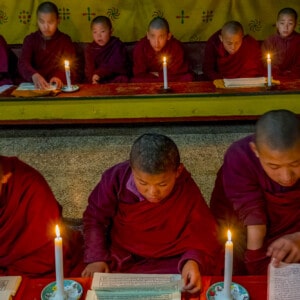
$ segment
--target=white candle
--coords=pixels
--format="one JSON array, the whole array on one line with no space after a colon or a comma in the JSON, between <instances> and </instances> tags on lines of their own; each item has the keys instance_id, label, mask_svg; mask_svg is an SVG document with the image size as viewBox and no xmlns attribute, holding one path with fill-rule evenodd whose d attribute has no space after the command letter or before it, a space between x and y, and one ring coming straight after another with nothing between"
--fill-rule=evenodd
<instances>
[{"instance_id":1,"label":"white candle","mask_svg":"<svg viewBox=\"0 0 300 300\"><path fill-rule=\"evenodd\" d=\"M231 240L231 234L230 230L228 230L227 235L228 235L228 239L226 243L225 244L225 260L224 279L224 299L232 299L231 292L232 275L233 265L233 244Z\"/></svg>"},{"instance_id":2,"label":"white candle","mask_svg":"<svg viewBox=\"0 0 300 300\"><path fill-rule=\"evenodd\" d=\"M64 298L64 283L63 264L63 254L62 239L60 236L60 231L58 225L57 224L55 230L56 228L55 248L55 261L56 279L56 283L57 291L55 300L63 300Z\"/></svg>"},{"instance_id":3,"label":"white candle","mask_svg":"<svg viewBox=\"0 0 300 300\"><path fill-rule=\"evenodd\" d=\"M66 75L67 87L68 90L72 90L71 80L70 65L68 60L65 60L65 71Z\"/></svg>"},{"instance_id":4,"label":"white candle","mask_svg":"<svg viewBox=\"0 0 300 300\"><path fill-rule=\"evenodd\" d=\"M268 86L271 86L272 84L272 77L271 62L271 58L269 52L267 55L267 70Z\"/></svg>"},{"instance_id":5,"label":"white candle","mask_svg":"<svg viewBox=\"0 0 300 300\"><path fill-rule=\"evenodd\" d=\"M163 75L164 85L164 89L168 89L168 85L167 70L167 62L166 57L163 57Z\"/></svg>"}]
</instances>

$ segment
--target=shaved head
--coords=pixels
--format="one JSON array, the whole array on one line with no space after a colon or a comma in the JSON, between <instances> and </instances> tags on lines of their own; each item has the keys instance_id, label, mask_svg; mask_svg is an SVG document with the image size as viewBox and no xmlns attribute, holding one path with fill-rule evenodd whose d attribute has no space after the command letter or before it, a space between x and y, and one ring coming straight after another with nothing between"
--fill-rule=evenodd
<instances>
[{"instance_id":1,"label":"shaved head","mask_svg":"<svg viewBox=\"0 0 300 300\"><path fill-rule=\"evenodd\" d=\"M256 124L255 139L255 143L258 150L262 144L266 145L269 149L279 151L285 151L293 148L296 144L300 142L300 121L294 113L290 111L286 110L273 110L266 113L260 118Z\"/></svg>"},{"instance_id":2,"label":"shaved head","mask_svg":"<svg viewBox=\"0 0 300 300\"><path fill-rule=\"evenodd\" d=\"M167 33L171 32L170 31L168 22L165 18L159 17L155 17L150 23L148 27L148 32L151 29L161 29L166 30Z\"/></svg>"},{"instance_id":3,"label":"shaved head","mask_svg":"<svg viewBox=\"0 0 300 300\"><path fill-rule=\"evenodd\" d=\"M221 33L222 35L227 34L244 34L243 26L237 21L230 21L226 23L222 26Z\"/></svg>"}]
</instances>

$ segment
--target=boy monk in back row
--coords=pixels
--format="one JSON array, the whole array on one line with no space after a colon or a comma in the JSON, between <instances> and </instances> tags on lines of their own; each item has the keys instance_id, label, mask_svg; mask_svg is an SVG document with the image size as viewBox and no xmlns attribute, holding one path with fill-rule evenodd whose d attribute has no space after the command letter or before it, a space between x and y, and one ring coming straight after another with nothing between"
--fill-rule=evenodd
<instances>
[{"instance_id":1,"label":"boy monk in back row","mask_svg":"<svg viewBox=\"0 0 300 300\"><path fill-rule=\"evenodd\" d=\"M130 152L130 160L118 164L107 170L103 175L101 180L90 195L88 205L83 215L85 246L85 261L87 265L82 275L91 278L94 272L149 273L181 273L184 281L184 290L192 293L197 292L201 289L201 275L217 273L218 263L219 247L216 237L216 223L199 189L189 173L180 161L180 156L176 144L169 138L163 135L155 134L144 134L135 141Z\"/></svg>"},{"instance_id":2,"label":"boy monk in back row","mask_svg":"<svg viewBox=\"0 0 300 300\"><path fill-rule=\"evenodd\" d=\"M155 17L150 23L148 27L147 35L139 41L136 44L133 51L133 82L163 82L163 57L166 57L167 64L168 80L171 81L193 81L193 76L189 71L189 65L185 55L183 47L180 41L173 37L170 31L168 22L165 18L159 17Z\"/></svg>"},{"instance_id":3,"label":"boy monk in back row","mask_svg":"<svg viewBox=\"0 0 300 300\"><path fill-rule=\"evenodd\" d=\"M213 34L208 40L206 44L203 65L203 72L206 80L211 80L229 78L245 78L261 76L263 75L263 71L260 44L254 38L249 35L244 35L244 31L242 25L236 21L229 21L223 25L222 29Z\"/></svg>"},{"instance_id":4,"label":"boy monk in back row","mask_svg":"<svg viewBox=\"0 0 300 300\"><path fill-rule=\"evenodd\" d=\"M296 29L298 16L296 11L292 8L284 8L279 11L276 24L277 31L278 32L266 39L263 44L263 54L265 58L269 52L272 59L272 74L275 79L288 79L288 80L300 78L300 34L294 30Z\"/></svg>"}]
</instances>

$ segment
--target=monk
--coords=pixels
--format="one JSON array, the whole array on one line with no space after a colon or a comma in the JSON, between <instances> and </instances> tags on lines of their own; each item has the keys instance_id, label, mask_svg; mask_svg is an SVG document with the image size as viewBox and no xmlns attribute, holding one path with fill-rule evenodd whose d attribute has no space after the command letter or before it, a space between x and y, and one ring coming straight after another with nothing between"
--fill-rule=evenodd
<instances>
[{"instance_id":1,"label":"monk","mask_svg":"<svg viewBox=\"0 0 300 300\"><path fill-rule=\"evenodd\" d=\"M149 133L138 137L132 147L129 160L118 164L104 172L101 180L90 195L87 208L83 214L85 246L85 261L87 265L81 276L92 276L94 272L156 273L181 273L184 281L184 290L192 293L197 292L201 289L201 275L217 272L219 247L216 237L217 230L216 223L210 212L208 207L191 175L180 162L180 156L176 144L167 136Z\"/></svg>"},{"instance_id":2,"label":"monk","mask_svg":"<svg viewBox=\"0 0 300 300\"><path fill-rule=\"evenodd\" d=\"M128 82L129 78L129 60L126 48L119 38L112 36L112 24L109 18L105 16L96 16L91 23L91 27L93 38L93 42L87 45L85 49L85 71L86 81L93 84L104 83L109 83Z\"/></svg>"},{"instance_id":3,"label":"monk","mask_svg":"<svg viewBox=\"0 0 300 300\"><path fill-rule=\"evenodd\" d=\"M223 25L222 29L213 34L207 41L205 49L203 65L203 72L206 80L211 80L229 78L245 78L262 76L263 72L260 45L254 38L249 35L244 35L244 31L242 25L236 21L229 21Z\"/></svg>"},{"instance_id":4,"label":"monk","mask_svg":"<svg viewBox=\"0 0 300 300\"><path fill-rule=\"evenodd\" d=\"M0 241L0 276L19 275L30 277L55 277L54 239L55 237L55 225L59 223L64 242L64 272L65 276L79 276L77 267L82 267L82 256L80 236L74 232L66 230L62 223L62 208L55 198L49 186L41 174L36 170L15 157L0 156Z\"/></svg>"},{"instance_id":5,"label":"monk","mask_svg":"<svg viewBox=\"0 0 300 300\"><path fill-rule=\"evenodd\" d=\"M300 34L294 30L297 25L298 16L296 11L292 8L282 8L278 13L276 25L277 33L267 38L263 43L263 54L266 59L268 53L269 53L272 61L272 74L274 78L280 80L284 79L289 80L300 78L300 55L299 51L300 45Z\"/></svg>"},{"instance_id":6,"label":"monk","mask_svg":"<svg viewBox=\"0 0 300 300\"><path fill-rule=\"evenodd\" d=\"M6 41L2 35L0 35L0 85L8 84L12 84L12 81L10 77L9 70L9 53Z\"/></svg>"},{"instance_id":7,"label":"monk","mask_svg":"<svg viewBox=\"0 0 300 300\"><path fill-rule=\"evenodd\" d=\"M63 33L58 30L59 20L59 14L57 6L51 2L43 2L37 7L38 30L25 37L23 44L18 66L19 72L23 79L28 82L33 82L37 89L49 89L52 83L59 90L66 82L66 78L64 65L64 61L67 60L70 62L72 83L78 81L76 69L76 53L74 45L69 36Z\"/></svg>"},{"instance_id":8,"label":"monk","mask_svg":"<svg viewBox=\"0 0 300 300\"><path fill-rule=\"evenodd\" d=\"M266 274L268 265L271 261L276 267L281 262L291 263L300 261L300 130L300 122L296 115L290 111L284 110L274 110L266 113L257 121L255 134L246 137L232 144L226 152L223 165L218 174L211 199L210 206L221 227L220 236L224 237L224 232L229 227L233 232L236 264L235 274Z\"/></svg>"},{"instance_id":9,"label":"monk","mask_svg":"<svg viewBox=\"0 0 300 300\"><path fill-rule=\"evenodd\" d=\"M184 50L181 42L176 39L170 32L169 25L166 19L159 17L155 17L150 23L148 27L147 35L139 41L136 44L133 51L133 82L163 82L163 58L166 57L167 67L168 81L193 81L193 76L189 69L189 64L185 56Z\"/></svg>"}]
</instances>

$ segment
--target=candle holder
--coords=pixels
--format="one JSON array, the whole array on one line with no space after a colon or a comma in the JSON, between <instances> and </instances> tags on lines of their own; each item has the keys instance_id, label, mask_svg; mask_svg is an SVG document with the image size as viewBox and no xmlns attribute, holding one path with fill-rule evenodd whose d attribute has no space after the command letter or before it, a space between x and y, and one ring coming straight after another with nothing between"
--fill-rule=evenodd
<instances>
[{"instance_id":1,"label":"candle holder","mask_svg":"<svg viewBox=\"0 0 300 300\"><path fill-rule=\"evenodd\" d=\"M242 286L238 283L232 282L230 288L231 296L232 297L228 298L228 295L225 295L224 290L224 282L217 282L210 286L206 293L206 299L209 300L238 300L242 299L244 300L248 300L250 299L248 291Z\"/></svg>"},{"instance_id":2,"label":"candle holder","mask_svg":"<svg viewBox=\"0 0 300 300\"><path fill-rule=\"evenodd\" d=\"M74 92L79 90L79 86L77 85L71 85L71 86L70 88L67 84L66 86L63 86L61 90L64 92Z\"/></svg>"},{"instance_id":3,"label":"candle holder","mask_svg":"<svg viewBox=\"0 0 300 300\"><path fill-rule=\"evenodd\" d=\"M58 297L57 292L56 294L57 290L56 281L52 282L45 287L44 288L41 293L41 299L44 300L79 300L83 292L83 289L81 285L77 282L73 280L64 280L64 299L59 299L62 297Z\"/></svg>"},{"instance_id":4,"label":"candle holder","mask_svg":"<svg viewBox=\"0 0 300 300\"><path fill-rule=\"evenodd\" d=\"M158 91L160 93L172 93L173 91L174 90L170 87L164 88L164 86L161 86Z\"/></svg>"}]
</instances>

